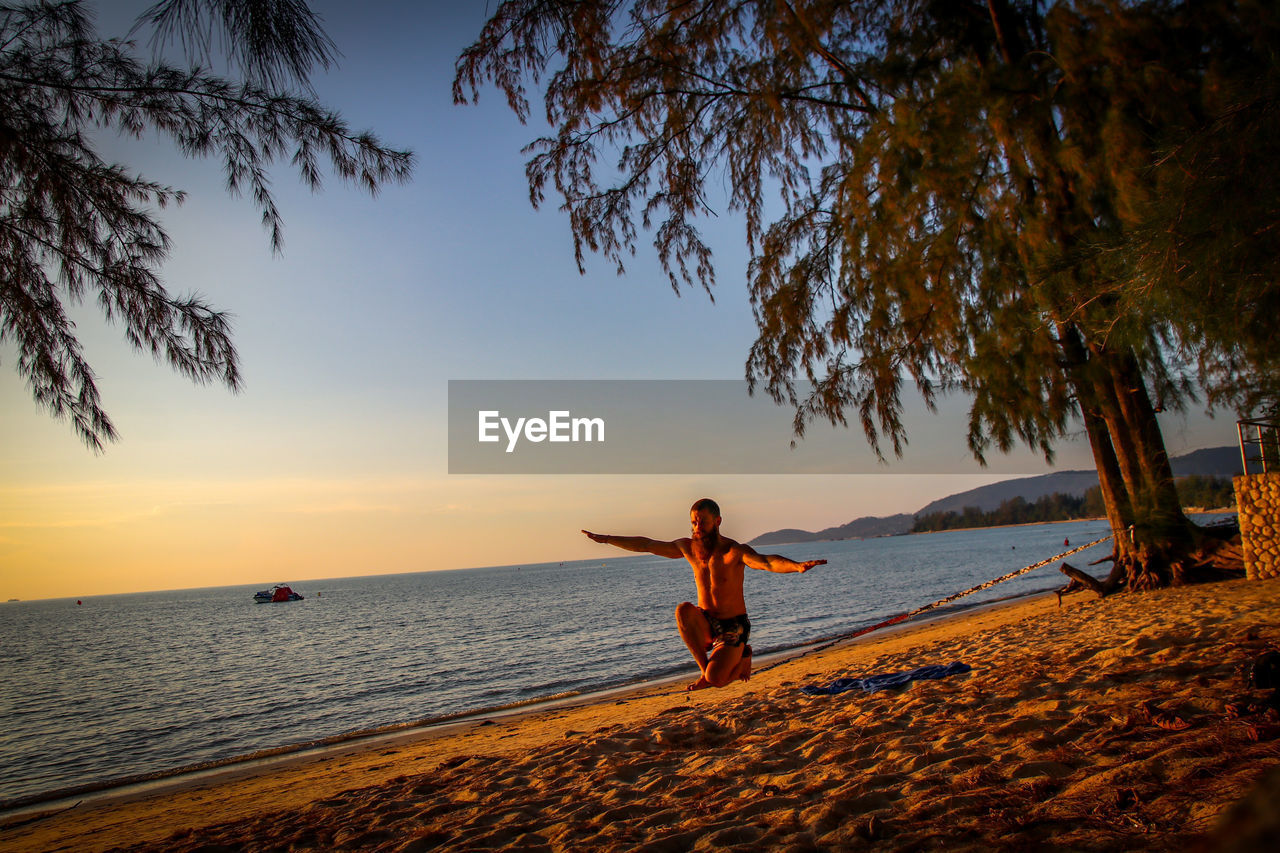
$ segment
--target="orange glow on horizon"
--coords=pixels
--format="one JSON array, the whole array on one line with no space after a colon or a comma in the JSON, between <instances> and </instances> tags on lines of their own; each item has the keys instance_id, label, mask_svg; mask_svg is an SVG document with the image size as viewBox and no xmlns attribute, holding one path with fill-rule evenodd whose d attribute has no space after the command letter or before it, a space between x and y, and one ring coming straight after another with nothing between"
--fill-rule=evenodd
<instances>
[{"instance_id":1,"label":"orange glow on horizon","mask_svg":"<svg viewBox=\"0 0 1280 853\"><path fill-rule=\"evenodd\" d=\"M833 476L823 477L439 477L413 478L315 479L297 478L209 481L151 479L0 488L0 598L36 599L386 574L593 558L603 552L579 533L580 528L669 539L687 535L687 504L703 495L714 495L723 507L726 534L743 540L781 526L820 529L866 514L887 514L886 484L908 508L936 496L938 478ZM970 477L956 488L975 486Z\"/></svg>"}]
</instances>

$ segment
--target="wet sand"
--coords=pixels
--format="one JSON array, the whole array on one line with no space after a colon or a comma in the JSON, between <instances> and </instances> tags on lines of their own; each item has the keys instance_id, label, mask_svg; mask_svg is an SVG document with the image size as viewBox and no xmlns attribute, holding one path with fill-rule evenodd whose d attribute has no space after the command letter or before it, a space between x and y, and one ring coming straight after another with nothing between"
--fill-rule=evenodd
<instances>
[{"instance_id":1,"label":"wet sand","mask_svg":"<svg viewBox=\"0 0 1280 853\"><path fill-rule=\"evenodd\" d=\"M1213 850L1235 841L1250 849L1250 822L1274 820L1276 797L1224 814L1280 764L1280 719L1257 703L1267 694L1246 689L1240 670L1267 648L1280 647L1280 581L1238 581L1101 599L1075 594L1059 609L1053 595L965 613L792 660L729 688L692 693L653 687L570 706L475 721L219 773L117 797L97 798L69 811L0 830L0 850L449 850L938 849ZM974 667L966 674L883 692L808 697L799 686L954 661Z\"/></svg>"}]
</instances>

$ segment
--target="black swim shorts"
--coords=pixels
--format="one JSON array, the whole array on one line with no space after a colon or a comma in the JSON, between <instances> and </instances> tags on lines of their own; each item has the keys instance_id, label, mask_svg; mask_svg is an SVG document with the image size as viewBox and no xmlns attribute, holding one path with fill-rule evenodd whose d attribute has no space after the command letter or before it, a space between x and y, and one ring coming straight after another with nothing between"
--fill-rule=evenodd
<instances>
[{"instance_id":1,"label":"black swim shorts","mask_svg":"<svg viewBox=\"0 0 1280 853\"><path fill-rule=\"evenodd\" d=\"M707 620L711 633L712 645L740 646L748 642L750 631L750 622L746 614L743 614L725 619L721 619L699 608Z\"/></svg>"}]
</instances>

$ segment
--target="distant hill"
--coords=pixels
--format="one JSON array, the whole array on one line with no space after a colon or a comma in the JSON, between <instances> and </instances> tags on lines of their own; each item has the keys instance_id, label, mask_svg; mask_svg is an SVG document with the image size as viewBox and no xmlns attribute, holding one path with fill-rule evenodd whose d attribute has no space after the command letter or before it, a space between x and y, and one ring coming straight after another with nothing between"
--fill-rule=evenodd
<instances>
[{"instance_id":1,"label":"distant hill","mask_svg":"<svg viewBox=\"0 0 1280 853\"><path fill-rule=\"evenodd\" d=\"M1239 446L1226 446L1195 451L1172 459L1171 464L1176 477L1195 475L1221 477L1233 477L1243 473L1241 454Z\"/></svg>"},{"instance_id":2,"label":"distant hill","mask_svg":"<svg viewBox=\"0 0 1280 853\"><path fill-rule=\"evenodd\" d=\"M1032 477L1003 481L952 495L935 501L918 510L916 515L926 515L934 513L961 512L967 507L975 507L984 512L995 510L1005 501L1021 496L1029 502L1033 502L1039 498L1056 493L1067 494L1078 497L1083 495L1088 489L1098 485L1097 471L1063 471Z\"/></svg>"},{"instance_id":3,"label":"distant hill","mask_svg":"<svg viewBox=\"0 0 1280 853\"><path fill-rule=\"evenodd\" d=\"M953 495L933 502L919 510L916 515L925 515L938 512L962 512L965 507L973 506L985 512L996 510L1002 502L1020 496L1030 502L1044 496L1059 493L1080 497L1089 489L1099 484L1095 470L1073 470L1020 479L1004 481ZM1176 477L1195 475L1223 477L1233 477L1241 472L1241 459L1238 447L1220 447L1195 451L1172 459L1171 466Z\"/></svg>"},{"instance_id":4,"label":"distant hill","mask_svg":"<svg viewBox=\"0 0 1280 853\"><path fill-rule=\"evenodd\" d=\"M1057 492L1079 497L1099 483L1096 471L1073 470L1025 478L1007 480L952 495L932 502L911 515L901 514L888 517L863 517L840 526L814 532L795 529L787 529L768 532L749 541L753 545L765 545L846 539L873 536L895 535L909 532L916 515L962 511L967 507L975 507L984 512L994 511L1005 501L1021 496L1029 502ZM1226 446L1195 451L1172 459L1171 464L1176 477L1193 475L1223 477L1232 477L1241 473L1241 459L1238 447Z\"/></svg>"},{"instance_id":5,"label":"distant hill","mask_svg":"<svg viewBox=\"0 0 1280 853\"><path fill-rule=\"evenodd\" d=\"M899 514L889 517L865 517L854 520L843 525L815 532L792 529L785 529L763 534L751 540L751 545L767 545L816 541L827 541L902 534L910 530L914 521L914 516L907 514Z\"/></svg>"}]
</instances>

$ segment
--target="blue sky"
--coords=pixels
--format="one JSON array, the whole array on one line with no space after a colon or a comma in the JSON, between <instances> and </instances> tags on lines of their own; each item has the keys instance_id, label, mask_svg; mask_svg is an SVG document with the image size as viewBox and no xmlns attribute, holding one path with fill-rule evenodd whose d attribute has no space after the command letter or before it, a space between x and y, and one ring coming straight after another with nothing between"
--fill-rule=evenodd
<instances>
[{"instance_id":1,"label":"blue sky","mask_svg":"<svg viewBox=\"0 0 1280 853\"><path fill-rule=\"evenodd\" d=\"M227 196L217 163L186 159L161 142L105 139L103 148L147 177L188 191L187 203L162 215L175 246L162 277L173 292L197 292L232 315L246 383L242 393L195 385L129 348L89 305L75 310L79 331L122 439L97 457L34 405L13 367L14 352L0 352L0 598L59 596L571 559L605 553L578 533L580 527L669 538L686 534L688 504L706 494L721 500L727 534L744 539L778 527L822 528L861 516L913 511L934 498L1004 477L964 462L971 474L840 476L449 476L447 472L447 384L449 379L738 379L755 332L745 285L746 248L740 220L723 212L706 229L716 253L719 284L714 305L700 290L676 296L652 256L642 251L623 278L596 257L578 274L567 223L554 196L537 212L530 206L521 148L546 130L539 111L522 127L495 90L486 90L478 105L455 106L450 91L455 57L477 35L492 3L314 3L343 55L338 67L313 79L317 96L358 128L372 128L387 145L414 149L419 162L411 184L386 187L375 199L330 177L319 195L305 189L285 163L273 169L273 185L285 222L284 254L274 257L252 202ZM1224 423L1209 430L1172 428L1166 434L1174 451L1234 442L1234 428ZM100 5L102 31L122 34L147 2ZM1088 467L1087 457L1065 455L1063 467Z\"/></svg>"}]
</instances>

